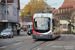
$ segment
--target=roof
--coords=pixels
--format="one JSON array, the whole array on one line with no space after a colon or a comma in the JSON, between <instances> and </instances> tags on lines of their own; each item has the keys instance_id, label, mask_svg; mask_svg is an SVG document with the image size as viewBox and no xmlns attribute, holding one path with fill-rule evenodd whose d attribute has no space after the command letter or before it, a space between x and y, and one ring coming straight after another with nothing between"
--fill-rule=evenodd
<instances>
[{"instance_id":1,"label":"roof","mask_svg":"<svg viewBox=\"0 0 75 50\"><path fill-rule=\"evenodd\" d=\"M64 1L61 7L59 7L59 9L68 8L75 8L75 0L64 0Z\"/></svg>"},{"instance_id":2,"label":"roof","mask_svg":"<svg viewBox=\"0 0 75 50\"><path fill-rule=\"evenodd\" d=\"M20 10L20 0L18 0L18 5L17 9ZM7 0L7 3L13 3L15 1L13 0ZM3 0L1 1L5 3L5 0Z\"/></svg>"}]
</instances>

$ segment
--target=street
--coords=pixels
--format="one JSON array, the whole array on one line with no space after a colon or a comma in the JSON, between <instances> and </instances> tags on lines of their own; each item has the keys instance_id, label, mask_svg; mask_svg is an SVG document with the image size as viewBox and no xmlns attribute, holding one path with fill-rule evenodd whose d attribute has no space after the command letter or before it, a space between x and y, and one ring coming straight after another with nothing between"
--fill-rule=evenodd
<instances>
[{"instance_id":1,"label":"street","mask_svg":"<svg viewBox=\"0 0 75 50\"><path fill-rule=\"evenodd\" d=\"M52 0L0 0L0 50L75 50L75 0L54 0L56 1ZM31 35L32 33L33 35L33 36ZM6 38L7 37L9 38Z\"/></svg>"},{"instance_id":2,"label":"street","mask_svg":"<svg viewBox=\"0 0 75 50\"><path fill-rule=\"evenodd\" d=\"M14 36L14 38L3 38L5 39L1 38L0 39L0 50L75 50L75 35L69 34L61 34L61 36L60 37L53 40L36 40L32 39L32 36L27 35L26 32L21 32L21 35L18 36Z\"/></svg>"}]
</instances>

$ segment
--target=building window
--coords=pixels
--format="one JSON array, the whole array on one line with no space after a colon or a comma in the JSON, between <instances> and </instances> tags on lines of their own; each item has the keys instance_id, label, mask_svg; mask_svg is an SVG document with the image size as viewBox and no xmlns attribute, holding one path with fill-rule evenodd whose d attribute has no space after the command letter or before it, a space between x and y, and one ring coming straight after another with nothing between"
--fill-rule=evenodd
<instances>
[{"instance_id":1,"label":"building window","mask_svg":"<svg viewBox=\"0 0 75 50\"><path fill-rule=\"evenodd\" d=\"M58 10L58 13L60 13L60 10Z\"/></svg>"},{"instance_id":2,"label":"building window","mask_svg":"<svg viewBox=\"0 0 75 50\"><path fill-rule=\"evenodd\" d=\"M61 12L62 14L62 10L61 8Z\"/></svg>"},{"instance_id":3,"label":"building window","mask_svg":"<svg viewBox=\"0 0 75 50\"><path fill-rule=\"evenodd\" d=\"M64 20L66 20L66 17L63 17Z\"/></svg>"},{"instance_id":4,"label":"building window","mask_svg":"<svg viewBox=\"0 0 75 50\"><path fill-rule=\"evenodd\" d=\"M65 12L65 9L63 9L63 12Z\"/></svg>"},{"instance_id":5,"label":"building window","mask_svg":"<svg viewBox=\"0 0 75 50\"><path fill-rule=\"evenodd\" d=\"M60 21L60 16L59 19Z\"/></svg>"},{"instance_id":6,"label":"building window","mask_svg":"<svg viewBox=\"0 0 75 50\"><path fill-rule=\"evenodd\" d=\"M67 24L63 24L62 27L64 29L68 28L67 27Z\"/></svg>"},{"instance_id":7,"label":"building window","mask_svg":"<svg viewBox=\"0 0 75 50\"><path fill-rule=\"evenodd\" d=\"M70 12L70 7L69 10Z\"/></svg>"},{"instance_id":8,"label":"building window","mask_svg":"<svg viewBox=\"0 0 75 50\"><path fill-rule=\"evenodd\" d=\"M64 20L64 17L62 15L62 20Z\"/></svg>"},{"instance_id":9,"label":"building window","mask_svg":"<svg viewBox=\"0 0 75 50\"><path fill-rule=\"evenodd\" d=\"M61 21L61 17L60 15L60 19Z\"/></svg>"},{"instance_id":10,"label":"building window","mask_svg":"<svg viewBox=\"0 0 75 50\"><path fill-rule=\"evenodd\" d=\"M9 14L9 7L7 7L7 14ZM5 6L4 12L6 13L6 8Z\"/></svg>"},{"instance_id":11,"label":"building window","mask_svg":"<svg viewBox=\"0 0 75 50\"><path fill-rule=\"evenodd\" d=\"M64 16L63 19L64 20L65 20Z\"/></svg>"},{"instance_id":12,"label":"building window","mask_svg":"<svg viewBox=\"0 0 75 50\"><path fill-rule=\"evenodd\" d=\"M63 21L64 19L64 17L62 16Z\"/></svg>"},{"instance_id":13,"label":"building window","mask_svg":"<svg viewBox=\"0 0 75 50\"><path fill-rule=\"evenodd\" d=\"M56 18L59 19L59 17Z\"/></svg>"},{"instance_id":14,"label":"building window","mask_svg":"<svg viewBox=\"0 0 75 50\"><path fill-rule=\"evenodd\" d=\"M66 11L67 13L67 9L66 7Z\"/></svg>"},{"instance_id":15,"label":"building window","mask_svg":"<svg viewBox=\"0 0 75 50\"><path fill-rule=\"evenodd\" d=\"M61 19L62 21L62 17L61 15Z\"/></svg>"}]
</instances>

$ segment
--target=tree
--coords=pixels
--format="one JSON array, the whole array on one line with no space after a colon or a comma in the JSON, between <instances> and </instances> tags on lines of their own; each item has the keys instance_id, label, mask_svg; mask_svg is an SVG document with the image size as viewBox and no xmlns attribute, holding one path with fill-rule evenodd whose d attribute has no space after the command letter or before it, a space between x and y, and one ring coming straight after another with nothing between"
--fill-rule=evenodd
<instances>
[{"instance_id":1,"label":"tree","mask_svg":"<svg viewBox=\"0 0 75 50\"><path fill-rule=\"evenodd\" d=\"M32 19L32 16L33 14L38 12L47 11L47 8L49 8L49 6L44 0L40 0L36 2L29 2L24 8L20 10L21 15L19 16L23 17L30 16Z\"/></svg>"},{"instance_id":2,"label":"tree","mask_svg":"<svg viewBox=\"0 0 75 50\"><path fill-rule=\"evenodd\" d=\"M71 22L73 25L74 27L75 25L75 10L73 13L72 11L71 18Z\"/></svg>"}]
</instances>

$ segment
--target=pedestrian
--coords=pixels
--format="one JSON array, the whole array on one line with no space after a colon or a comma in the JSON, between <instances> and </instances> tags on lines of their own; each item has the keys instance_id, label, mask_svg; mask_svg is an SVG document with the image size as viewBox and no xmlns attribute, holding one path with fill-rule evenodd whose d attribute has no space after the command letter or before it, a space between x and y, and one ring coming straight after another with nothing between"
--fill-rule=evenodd
<instances>
[{"instance_id":1,"label":"pedestrian","mask_svg":"<svg viewBox=\"0 0 75 50\"><path fill-rule=\"evenodd\" d=\"M20 28L18 28L17 33L19 36L20 34Z\"/></svg>"}]
</instances>

